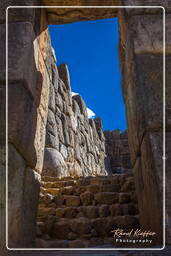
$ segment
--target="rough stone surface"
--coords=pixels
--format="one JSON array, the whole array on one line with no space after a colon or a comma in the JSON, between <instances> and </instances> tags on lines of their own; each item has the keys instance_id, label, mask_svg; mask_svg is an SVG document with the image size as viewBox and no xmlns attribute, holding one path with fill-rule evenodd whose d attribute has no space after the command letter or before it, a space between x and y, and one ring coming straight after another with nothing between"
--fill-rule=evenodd
<instances>
[{"instance_id":1,"label":"rough stone surface","mask_svg":"<svg viewBox=\"0 0 171 256\"><path fill-rule=\"evenodd\" d=\"M104 131L105 141L106 156L105 161L105 166L109 174L114 173L118 173L129 172L131 168L130 153L128 142L128 138L127 131L120 133L120 130L115 130L113 131Z\"/></svg>"},{"instance_id":2,"label":"rough stone surface","mask_svg":"<svg viewBox=\"0 0 171 256\"><path fill-rule=\"evenodd\" d=\"M9 159L10 159L8 171L8 178L9 182L8 184L9 188L8 193L9 210L8 213L8 224L9 228L8 233L9 242L8 246L11 248L30 246L33 246L36 226L35 227L37 207L39 194L40 182L40 176L33 170L27 167L25 162L18 152L15 149L12 145L9 145ZM29 236L27 236L27 232L29 232ZM15 198L15 200L12 199ZM24 210L27 209L27 211Z\"/></svg>"},{"instance_id":3,"label":"rough stone surface","mask_svg":"<svg viewBox=\"0 0 171 256\"><path fill-rule=\"evenodd\" d=\"M49 175L49 176L64 177L68 175L73 176L104 175L107 174L104 163L105 153L105 144L101 126L95 124L96 120L88 120L86 105L80 95L76 95L72 97L69 74L67 66L63 64L54 70L54 73L57 80L52 79L50 85L49 106L46 129L46 136L45 149L43 173L44 176ZM55 60L51 54L51 63L55 64ZM60 160L58 159L60 154ZM56 162L60 162L60 164Z\"/></svg>"},{"instance_id":4,"label":"rough stone surface","mask_svg":"<svg viewBox=\"0 0 171 256\"><path fill-rule=\"evenodd\" d=\"M75 179L71 177L67 177L56 180L57 178L53 177L43 176L37 219L37 226L41 228L41 233L37 230L37 238L41 239L45 241L48 234L49 240L54 242L52 243L42 243L42 246L52 247L57 248L58 244L60 243L61 248L74 248L75 246L80 248L87 247L100 246L104 245L114 247L114 241L112 235L111 230L118 227L124 227L134 228L139 227L138 220L138 212L137 201L134 200L134 195L136 198L135 189L130 191L130 187L125 185L131 181L132 175L124 174L115 174L114 176L84 177ZM116 192L110 192L106 191L109 185L113 186L113 183L120 182L121 189ZM95 184L99 187L99 191L89 192L91 184ZM58 190L58 195L54 197L53 192L54 188ZM123 186L127 191L120 193ZM64 239L66 243L62 243ZM38 247L40 241L37 244Z\"/></svg>"},{"instance_id":5,"label":"rough stone surface","mask_svg":"<svg viewBox=\"0 0 171 256\"><path fill-rule=\"evenodd\" d=\"M47 8L48 20L49 24L59 24L68 23L76 21L87 20L91 20L116 17L117 13L117 9L115 8L103 8L99 9L95 8L62 8L53 8L53 13L51 8ZM48 5L66 6L70 5L81 6L93 6L91 5L98 6L98 5L105 6L117 6L121 4L121 0L111 0L113 1L107 0L101 0L100 2L97 0L93 1L89 0L78 0L74 1L68 0L63 1L59 0L51 0L50 2L46 0L42 0L43 5Z\"/></svg>"}]
</instances>

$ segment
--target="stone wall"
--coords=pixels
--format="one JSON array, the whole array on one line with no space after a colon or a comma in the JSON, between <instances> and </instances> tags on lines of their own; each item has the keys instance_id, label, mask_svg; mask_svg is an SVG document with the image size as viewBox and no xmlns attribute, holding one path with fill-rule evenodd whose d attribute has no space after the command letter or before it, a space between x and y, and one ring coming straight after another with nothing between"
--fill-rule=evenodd
<instances>
[{"instance_id":1,"label":"stone wall","mask_svg":"<svg viewBox=\"0 0 171 256\"><path fill-rule=\"evenodd\" d=\"M46 49L49 49L47 43L44 39L44 44L48 47L43 50L42 39L47 32L47 25L42 23L43 12L33 9L17 9L13 10L9 9L8 32L8 99L8 194L8 238L7 245L9 248L22 247L31 247L35 238L36 214L39 195L41 174L43 163L45 139L45 133L49 95L49 87L50 75L46 67L47 55ZM0 19L0 41L2 42L0 54L1 62L0 70L1 74L0 79L0 90L3 101L2 114L2 128L0 134L0 143L3 149L5 142L5 106L6 80L5 73L6 69L5 60L5 13L3 12ZM4 193L5 177L5 154L1 156L1 164L3 173L1 176L1 193ZM5 230L5 194L0 195L1 201L2 226ZM9 3L2 1L2 12L5 5ZM29 1L34 5L38 1ZM5 232L2 230L2 235L4 236ZM3 237L0 242L4 241Z\"/></svg>"},{"instance_id":2,"label":"stone wall","mask_svg":"<svg viewBox=\"0 0 171 256\"><path fill-rule=\"evenodd\" d=\"M52 71L52 81L50 84L50 90L48 114L46 130L46 137L44 161L43 171L42 176L46 175L58 177L74 176L105 175L107 174L104 164L105 152L104 136L102 130L100 119L93 120L88 118L86 105L80 95L72 96L68 69L66 65L60 65L57 69L54 58L53 60Z\"/></svg>"},{"instance_id":3,"label":"stone wall","mask_svg":"<svg viewBox=\"0 0 171 256\"><path fill-rule=\"evenodd\" d=\"M131 154L131 158L136 184L139 206L141 227L145 229L149 228L157 233L159 242L162 244L163 238L163 180L163 132L163 65L163 8L143 9L133 9L119 10L120 57L120 63L123 80L122 84L126 110L128 129L128 137ZM170 97L171 93L170 86L170 77L169 72L170 66L170 49L171 39L170 34L167 28L171 22L170 9L166 9L167 14L166 27L166 142L170 132ZM169 171L166 169L167 173L166 186L167 191L166 208L166 226L168 236L170 236L170 202L170 193L168 188L170 177ZM134 5L138 1L127 1L127 4ZM164 1L168 8L170 1ZM159 1L151 1L153 4ZM139 1L140 3L144 4L144 1Z\"/></svg>"},{"instance_id":4,"label":"stone wall","mask_svg":"<svg viewBox=\"0 0 171 256\"><path fill-rule=\"evenodd\" d=\"M105 160L105 165L106 169L108 172L108 174L117 173L123 173L128 172L132 170L130 158L130 152L128 142L128 138L127 131L121 133L119 129L118 130L110 131L104 131L105 141L105 151L106 155Z\"/></svg>"},{"instance_id":5,"label":"stone wall","mask_svg":"<svg viewBox=\"0 0 171 256\"><path fill-rule=\"evenodd\" d=\"M117 244L111 231L118 228L121 228L128 231L139 228L139 220L138 215L137 200L135 192L135 187L133 175L129 173L125 174L116 174L112 176L88 177L71 178L67 177L62 179L46 176L43 177L42 182L37 222L37 235L36 246L39 248L84 248L101 246L104 247L109 247L126 246L123 244Z\"/></svg>"}]
</instances>

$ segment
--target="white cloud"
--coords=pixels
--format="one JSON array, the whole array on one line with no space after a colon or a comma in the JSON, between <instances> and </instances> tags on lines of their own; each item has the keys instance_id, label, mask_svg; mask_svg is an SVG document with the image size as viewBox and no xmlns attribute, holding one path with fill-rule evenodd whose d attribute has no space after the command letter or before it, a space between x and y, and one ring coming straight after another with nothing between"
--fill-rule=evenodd
<instances>
[{"instance_id":1,"label":"white cloud","mask_svg":"<svg viewBox=\"0 0 171 256\"><path fill-rule=\"evenodd\" d=\"M72 92L72 96L78 95L78 93Z\"/></svg>"},{"instance_id":2,"label":"white cloud","mask_svg":"<svg viewBox=\"0 0 171 256\"><path fill-rule=\"evenodd\" d=\"M95 114L91 109L87 108L88 119L89 118L94 118L95 116Z\"/></svg>"}]
</instances>

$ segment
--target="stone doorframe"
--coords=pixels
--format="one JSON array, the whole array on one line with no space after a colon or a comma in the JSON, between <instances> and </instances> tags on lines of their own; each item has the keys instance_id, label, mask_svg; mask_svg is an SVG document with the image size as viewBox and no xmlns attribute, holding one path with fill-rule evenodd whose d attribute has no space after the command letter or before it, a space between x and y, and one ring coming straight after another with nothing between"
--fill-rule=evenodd
<instances>
[{"instance_id":1,"label":"stone doorframe","mask_svg":"<svg viewBox=\"0 0 171 256\"><path fill-rule=\"evenodd\" d=\"M10 177L9 182L9 247L32 247L35 234L36 213L43 160L48 103L49 83L52 79L49 67L48 58L50 51L50 42L47 27L48 23L61 23L100 18L118 17L119 23L119 44L120 66L122 77L122 86L127 118L129 143L139 205L141 228L147 230L151 230L157 233L159 242L162 248L163 219L162 215L163 203L163 159L163 81L163 41L162 37L163 9L159 7L150 9L104 9L98 18L93 11L86 13L85 10L61 13L56 10L52 13L49 9L10 9L8 30L9 34L8 75L8 118L9 160L8 172ZM5 227L5 185L5 168L4 164L5 136L3 131L0 135L1 151L1 166L3 167L1 193L1 211L4 217L1 221ZM170 189L171 187L169 166L166 170L166 191L167 195L166 206L166 220L167 242L170 243L170 209L169 205L171 201ZM167 157L171 154L169 143L171 139L170 132L170 90L169 83L166 89L166 141ZM171 36L168 32L166 40L166 83L171 79L169 71L171 49L170 44ZM2 116L5 116L5 64L0 69L2 73L0 80L0 89L3 100ZM5 16L3 12L0 19L0 40L5 41ZM166 32L170 25L170 16L169 1L166 0ZM122 2L113 0L112 5L126 5L136 4L131 0ZM42 4L31 0L28 4L25 0L23 5ZM158 5L158 0L151 0L151 5ZM2 1L4 10L8 5L8 1ZM1 58L4 63L5 42ZM18 1L9 1L11 5L17 5ZM4 232L1 232L2 244L4 240ZM145 1L140 0L138 4L143 6ZM59 0L53 0L53 4L58 5ZM85 0L80 0L79 5L84 5ZM48 1L42 0L44 6Z\"/></svg>"}]
</instances>

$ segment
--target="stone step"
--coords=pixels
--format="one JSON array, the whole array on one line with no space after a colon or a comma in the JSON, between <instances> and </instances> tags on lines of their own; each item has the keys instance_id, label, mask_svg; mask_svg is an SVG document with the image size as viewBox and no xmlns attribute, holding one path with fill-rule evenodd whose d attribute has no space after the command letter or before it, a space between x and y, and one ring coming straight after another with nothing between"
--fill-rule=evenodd
<instances>
[{"instance_id":1,"label":"stone step","mask_svg":"<svg viewBox=\"0 0 171 256\"><path fill-rule=\"evenodd\" d=\"M135 190L135 185L133 177L129 177L127 178L123 177L117 177L109 179L96 178L76 180L61 181L49 182L42 182L42 188L50 189L52 188L61 189L61 190L63 194L65 193L70 194L77 193L79 194L81 190L87 190L91 192L117 192L120 190L124 192L125 191L131 191Z\"/></svg>"},{"instance_id":2,"label":"stone step","mask_svg":"<svg viewBox=\"0 0 171 256\"><path fill-rule=\"evenodd\" d=\"M39 248L102 248L110 248L115 247L114 243L113 242L113 238L107 237L103 238L93 237L91 239L87 240L75 239L71 240L63 239L49 239L49 237L48 236L43 239L41 238L37 238L36 241L36 247Z\"/></svg>"},{"instance_id":3,"label":"stone step","mask_svg":"<svg viewBox=\"0 0 171 256\"><path fill-rule=\"evenodd\" d=\"M42 181L43 183L50 182L56 182L57 185L58 183L60 187L65 186L65 183L67 187L69 184L69 182L72 186L73 181L77 183L79 185L99 184L101 183L104 184L110 184L112 180L113 182L118 180L118 182L122 181L126 179L133 178L133 175L130 173L126 173L122 174L115 174L111 176L100 176L92 177L94 176L80 177L68 177L60 178L48 176L42 176Z\"/></svg>"},{"instance_id":4,"label":"stone step","mask_svg":"<svg viewBox=\"0 0 171 256\"><path fill-rule=\"evenodd\" d=\"M46 189L46 193L44 194L40 193L39 205L41 205L45 207L49 207L52 203L55 208L65 207L86 206L90 205L97 206L104 204L110 205L113 204L117 203L121 204L128 203L136 203L136 197L135 192L129 192L131 193L123 192L100 192L94 193L87 191L83 193L80 193L80 195L75 195L61 194L61 192L57 189Z\"/></svg>"},{"instance_id":5,"label":"stone step","mask_svg":"<svg viewBox=\"0 0 171 256\"><path fill-rule=\"evenodd\" d=\"M90 239L93 237L102 237L100 238L109 237L113 236L112 230L119 228L125 229L126 230L135 229L139 228L139 219L137 215L125 215L123 216L108 217L89 219L91 218L82 217L70 219L66 218L61 218L57 222L56 218L50 219L45 223L41 222L38 222L37 229L37 234L40 238L46 235L53 239L65 239L69 240L76 239Z\"/></svg>"},{"instance_id":6,"label":"stone step","mask_svg":"<svg viewBox=\"0 0 171 256\"><path fill-rule=\"evenodd\" d=\"M53 204L53 203L48 207L41 207L40 205L38 212L38 217L47 217L52 216L56 217L56 220L59 220L61 218L70 218L68 219L82 217L95 218L99 217L116 216L130 215L134 215L138 214L138 206L132 203L118 204L114 204L108 205L104 204L99 206L85 206L75 207L55 208Z\"/></svg>"}]
</instances>

